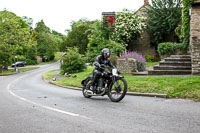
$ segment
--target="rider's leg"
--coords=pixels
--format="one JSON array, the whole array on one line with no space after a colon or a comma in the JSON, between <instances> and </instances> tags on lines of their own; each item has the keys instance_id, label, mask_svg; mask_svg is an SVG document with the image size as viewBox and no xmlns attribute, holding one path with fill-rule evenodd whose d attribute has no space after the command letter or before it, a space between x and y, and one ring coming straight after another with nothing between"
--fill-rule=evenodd
<instances>
[{"instance_id":1,"label":"rider's leg","mask_svg":"<svg viewBox=\"0 0 200 133\"><path fill-rule=\"evenodd\" d=\"M99 77L100 79L101 73L101 72L97 70L94 70L93 73L93 77L90 89L93 90L94 90L94 86L96 82L98 79Z\"/></svg>"}]
</instances>

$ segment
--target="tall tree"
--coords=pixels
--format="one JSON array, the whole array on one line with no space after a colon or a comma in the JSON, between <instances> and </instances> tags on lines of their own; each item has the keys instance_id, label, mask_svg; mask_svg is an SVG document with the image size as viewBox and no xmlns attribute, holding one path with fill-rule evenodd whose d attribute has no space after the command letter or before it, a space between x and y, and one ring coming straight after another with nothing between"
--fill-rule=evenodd
<instances>
[{"instance_id":1,"label":"tall tree","mask_svg":"<svg viewBox=\"0 0 200 133\"><path fill-rule=\"evenodd\" d=\"M2 72L2 66L3 66L7 67L10 63L11 62L11 58L13 58L17 50L27 44L30 33L29 32L30 30L28 25L22 18L17 16L13 13L6 10L0 12L0 72Z\"/></svg>"},{"instance_id":2,"label":"tall tree","mask_svg":"<svg viewBox=\"0 0 200 133\"><path fill-rule=\"evenodd\" d=\"M50 33L50 28L46 26L43 20L39 21L41 22L36 23L36 29L35 27L36 32L40 33L43 32Z\"/></svg>"},{"instance_id":3,"label":"tall tree","mask_svg":"<svg viewBox=\"0 0 200 133\"><path fill-rule=\"evenodd\" d=\"M88 41L89 43L88 36L89 32L88 32L92 23L92 22L85 19L81 19L77 22L73 21L71 26L72 28L73 29L69 30L66 38L65 43L64 41L65 48L70 47L77 47L79 49L79 53L84 54L85 54L87 47Z\"/></svg>"},{"instance_id":4,"label":"tall tree","mask_svg":"<svg viewBox=\"0 0 200 133\"><path fill-rule=\"evenodd\" d=\"M164 41L166 36L171 35L169 34L174 34L174 31L175 29L181 21L181 0L152 0L152 4L147 7L146 10L147 12L149 17L147 20L148 31L151 33L152 37L151 39L153 44L157 44Z\"/></svg>"},{"instance_id":5,"label":"tall tree","mask_svg":"<svg viewBox=\"0 0 200 133\"><path fill-rule=\"evenodd\" d=\"M36 28L34 29L37 33L37 49L38 55L42 56L42 58L44 58L48 60L48 61L54 59L54 52L58 51L57 50L57 43L58 43L55 38L55 34L54 36L50 31L50 28L46 26L43 20L42 20L36 24Z\"/></svg>"}]
</instances>

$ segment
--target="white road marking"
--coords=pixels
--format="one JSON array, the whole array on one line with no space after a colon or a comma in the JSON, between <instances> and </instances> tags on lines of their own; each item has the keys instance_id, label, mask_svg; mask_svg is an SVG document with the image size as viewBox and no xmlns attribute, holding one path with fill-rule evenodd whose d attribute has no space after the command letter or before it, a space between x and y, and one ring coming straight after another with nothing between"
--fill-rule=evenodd
<instances>
[{"instance_id":1,"label":"white road marking","mask_svg":"<svg viewBox=\"0 0 200 133\"><path fill-rule=\"evenodd\" d=\"M8 92L15 97L26 102L40 107L50 110L64 114L76 117L80 117L86 119L92 119L85 116L78 114L74 113L61 110L54 108L39 104L24 98L20 96L19 96L13 92L12 92L10 87L12 83L27 76L29 76L27 75L29 74L25 75L19 78L14 80L8 84L7 89ZM36 72L31 72L34 73ZM41 71L43 71L42 69Z\"/></svg>"}]
</instances>

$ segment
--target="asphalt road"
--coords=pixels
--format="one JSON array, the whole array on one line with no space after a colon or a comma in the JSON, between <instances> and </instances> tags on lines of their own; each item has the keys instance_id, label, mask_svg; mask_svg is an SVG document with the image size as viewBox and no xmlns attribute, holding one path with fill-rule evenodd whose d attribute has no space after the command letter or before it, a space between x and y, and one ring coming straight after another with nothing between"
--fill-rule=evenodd
<instances>
[{"instance_id":1,"label":"asphalt road","mask_svg":"<svg viewBox=\"0 0 200 133\"><path fill-rule=\"evenodd\" d=\"M67 89L43 82L42 77L43 73L53 69L58 69L59 67L58 63L42 66L38 69L20 73L15 75L5 76L0 76L0 133L91 133L158 133L200 133L200 103L189 100L175 99L165 99L148 97L130 96L126 96L120 103L114 103L109 100L107 96L101 97L93 97L89 99L83 97L81 91Z\"/></svg>"}]
</instances>

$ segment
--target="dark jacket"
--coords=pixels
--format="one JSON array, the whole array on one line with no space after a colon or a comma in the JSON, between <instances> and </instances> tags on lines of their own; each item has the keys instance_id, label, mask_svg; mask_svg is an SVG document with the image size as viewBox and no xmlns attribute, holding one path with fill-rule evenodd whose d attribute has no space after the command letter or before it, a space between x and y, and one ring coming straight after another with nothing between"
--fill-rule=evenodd
<instances>
[{"instance_id":1,"label":"dark jacket","mask_svg":"<svg viewBox=\"0 0 200 133\"><path fill-rule=\"evenodd\" d=\"M112 68L115 68L112 64L109 58L106 59L102 56L104 55L99 55L98 57L97 55L95 62L93 64L95 67L95 69L98 69L102 64L106 66L108 66Z\"/></svg>"}]
</instances>

